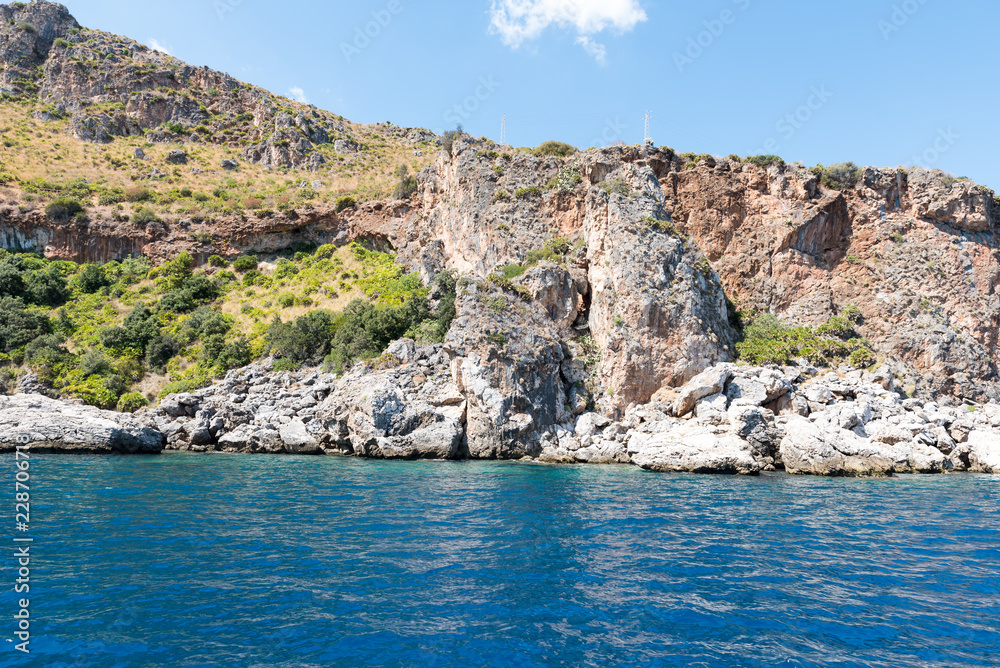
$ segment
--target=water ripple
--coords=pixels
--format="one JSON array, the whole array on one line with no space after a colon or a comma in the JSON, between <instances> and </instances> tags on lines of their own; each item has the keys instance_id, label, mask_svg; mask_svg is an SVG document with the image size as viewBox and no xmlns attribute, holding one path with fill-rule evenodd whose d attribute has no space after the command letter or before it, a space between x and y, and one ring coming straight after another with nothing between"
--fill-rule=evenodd
<instances>
[{"instance_id":1,"label":"water ripple","mask_svg":"<svg viewBox=\"0 0 1000 668\"><path fill-rule=\"evenodd\" d=\"M487 463L395 463L342 459L176 455L157 457L38 457L33 463L33 654L26 658L5 646L0 665L89 666L675 666L854 666L893 667L1000 666L1000 478L972 476L908 477L890 480L835 480L768 475L757 479L654 475L629 467L558 467ZM14 611L14 593L0 595L2 610ZM0 466L13 467L9 456L0 456ZM10 527L12 506L2 518Z\"/></svg>"}]
</instances>

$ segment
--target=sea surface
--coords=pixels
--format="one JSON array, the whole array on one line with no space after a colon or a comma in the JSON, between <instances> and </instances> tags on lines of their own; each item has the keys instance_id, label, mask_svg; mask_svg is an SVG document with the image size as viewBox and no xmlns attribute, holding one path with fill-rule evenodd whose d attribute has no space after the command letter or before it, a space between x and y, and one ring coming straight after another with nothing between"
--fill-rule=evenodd
<instances>
[{"instance_id":1,"label":"sea surface","mask_svg":"<svg viewBox=\"0 0 1000 668\"><path fill-rule=\"evenodd\" d=\"M1000 476L911 476L888 480L844 480L768 475L757 478L657 475L629 467L546 466L509 463L389 462L328 458L172 454L154 457L32 456L30 531L14 531L14 458L0 455L5 555L14 555L13 537L31 536L30 656L13 650L16 565L12 556L0 559L0 666L522 666L1000 666Z\"/></svg>"}]
</instances>

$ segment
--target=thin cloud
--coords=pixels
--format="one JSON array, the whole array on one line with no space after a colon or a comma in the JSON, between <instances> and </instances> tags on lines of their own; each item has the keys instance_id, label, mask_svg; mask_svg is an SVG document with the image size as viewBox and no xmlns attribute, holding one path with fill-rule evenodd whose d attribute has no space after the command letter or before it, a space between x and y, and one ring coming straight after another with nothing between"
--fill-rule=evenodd
<instances>
[{"instance_id":1,"label":"thin cloud","mask_svg":"<svg viewBox=\"0 0 1000 668\"><path fill-rule=\"evenodd\" d=\"M576 40L579 44L600 62L606 55L606 50L601 44L591 41L588 36L610 29L622 33L631 30L638 24L647 20L647 16L636 0L493 0L491 8L491 32L499 35L504 43L515 49L527 41L537 39L552 23L561 28L572 28L586 41Z\"/></svg>"},{"instance_id":2,"label":"thin cloud","mask_svg":"<svg viewBox=\"0 0 1000 668\"><path fill-rule=\"evenodd\" d=\"M589 36L579 36L575 41L579 45L601 65L603 66L607 64L607 52L606 48L603 44L593 41Z\"/></svg>"},{"instance_id":3,"label":"thin cloud","mask_svg":"<svg viewBox=\"0 0 1000 668\"><path fill-rule=\"evenodd\" d=\"M149 47L155 51L169 55L173 55L172 51L166 46L162 44L155 38L149 38Z\"/></svg>"},{"instance_id":4,"label":"thin cloud","mask_svg":"<svg viewBox=\"0 0 1000 668\"><path fill-rule=\"evenodd\" d=\"M305 104L309 104L308 98L307 98L303 89L299 87L290 87L289 92L293 98L299 102Z\"/></svg>"}]
</instances>

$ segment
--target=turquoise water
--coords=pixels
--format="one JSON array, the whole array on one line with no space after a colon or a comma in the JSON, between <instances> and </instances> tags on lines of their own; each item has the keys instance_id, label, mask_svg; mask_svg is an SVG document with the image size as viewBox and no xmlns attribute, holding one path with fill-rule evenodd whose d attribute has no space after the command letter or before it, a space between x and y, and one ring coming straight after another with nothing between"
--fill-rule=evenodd
<instances>
[{"instance_id":1,"label":"turquoise water","mask_svg":"<svg viewBox=\"0 0 1000 668\"><path fill-rule=\"evenodd\" d=\"M753 478L655 475L630 467L555 467L498 463L391 463L350 459L178 454L136 458L37 456L32 460L32 655L13 652L14 564L0 559L3 666L1000 666L1000 476L904 477L892 480L833 480L775 475ZM13 460L0 455L10 491L1 514L5 526L13 527Z\"/></svg>"}]
</instances>

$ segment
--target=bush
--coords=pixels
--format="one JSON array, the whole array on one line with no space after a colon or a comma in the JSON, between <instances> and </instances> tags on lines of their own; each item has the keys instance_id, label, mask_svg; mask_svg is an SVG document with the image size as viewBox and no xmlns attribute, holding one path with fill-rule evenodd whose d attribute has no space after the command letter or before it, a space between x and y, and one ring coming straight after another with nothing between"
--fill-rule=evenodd
<instances>
[{"instance_id":1,"label":"bush","mask_svg":"<svg viewBox=\"0 0 1000 668\"><path fill-rule=\"evenodd\" d=\"M842 317L855 324L860 323L863 317L860 308L853 304L847 304L841 309L840 314Z\"/></svg>"},{"instance_id":2,"label":"bush","mask_svg":"<svg viewBox=\"0 0 1000 668\"><path fill-rule=\"evenodd\" d=\"M123 413L133 413L144 407L148 406L149 403L145 397L139 393L135 392L131 392L122 395L119 399L116 405L116 411Z\"/></svg>"},{"instance_id":3,"label":"bush","mask_svg":"<svg viewBox=\"0 0 1000 668\"><path fill-rule=\"evenodd\" d=\"M746 158L746 162L765 168L768 168L776 165L780 167L784 167L786 163L781 157L774 155L759 155Z\"/></svg>"},{"instance_id":4,"label":"bush","mask_svg":"<svg viewBox=\"0 0 1000 668\"><path fill-rule=\"evenodd\" d=\"M295 302L295 295L290 293L284 293L279 295L277 299L278 304L283 308L288 308L293 306Z\"/></svg>"},{"instance_id":5,"label":"bush","mask_svg":"<svg viewBox=\"0 0 1000 668\"><path fill-rule=\"evenodd\" d=\"M154 195L153 191L143 186L130 186L124 190L124 199L129 202L143 202L151 200Z\"/></svg>"},{"instance_id":6,"label":"bush","mask_svg":"<svg viewBox=\"0 0 1000 668\"><path fill-rule=\"evenodd\" d=\"M134 308L125 319L122 325L110 327L100 332L99 337L102 345L106 348L123 352L127 350L144 351L148 343L160 333L157 321L147 306L139 305Z\"/></svg>"},{"instance_id":7,"label":"bush","mask_svg":"<svg viewBox=\"0 0 1000 668\"><path fill-rule=\"evenodd\" d=\"M329 259L335 254L337 250L336 246L330 244L321 245L315 252L313 256L319 259Z\"/></svg>"},{"instance_id":8,"label":"bush","mask_svg":"<svg viewBox=\"0 0 1000 668\"><path fill-rule=\"evenodd\" d=\"M154 211L149 206L141 206L131 214L131 223L144 226L155 222L159 222L160 220Z\"/></svg>"},{"instance_id":9,"label":"bush","mask_svg":"<svg viewBox=\"0 0 1000 668\"><path fill-rule=\"evenodd\" d=\"M92 294L104 287L109 286L111 282L102 266L95 264L84 264L76 277L76 284L80 291L87 294Z\"/></svg>"},{"instance_id":10,"label":"bush","mask_svg":"<svg viewBox=\"0 0 1000 668\"><path fill-rule=\"evenodd\" d=\"M419 186L417 179L413 175L404 177L396 186L393 193L393 198L401 200L407 200L416 192Z\"/></svg>"},{"instance_id":11,"label":"bush","mask_svg":"<svg viewBox=\"0 0 1000 668\"><path fill-rule=\"evenodd\" d=\"M828 166L818 165L809 170L814 174L820 178L820 182L825 186L831 189L840 190L846 190L854 187L859 179L861 174L861 169L852 162L846 162Z\"/></svg>"},{"instance_id":12,"label":"bush","mask_svg":"<svg viewBox=\"0 0 1000 668\"><path fill-rule=\"evenodd\" d=\"M340 197L336 200L335 207L336 211L340 212L346 209L356 207L357 203L354 197L349 195Z\"/></svg>"},{"instance_id":13,"label":"bush","mask_svg":"<svg viewBox=\"0 0 1000 668\"><path fill-rule=\"evenodd\" d=\"M220 256L215 254L209 256L208 261L209 266L221 268L226 267L228 264L225 259Z\"/></svg>"},{"instance_id":14,"label":"bush","mask_svg":"<svg viewBox=\"0 0 1000 668\"><path fill-rule=\"evenodd\" d=\"M815 330L808 327L791 327L779 321L775 315L763 314L758 316L744 329L744 340L736 345L741 358L755 365L790 363L798 358L804 358L812 364L827 366L853 359L863 361L867 358L866 352L874 357L866 341L856 338L849 322L845 318L835 317Z\"/></svg>"},{"instance_id":15,"label":"bush","mask_svg":"<svg viewBox=\"0 0 1000 668\"><path fill-rule=\"evenodd\" d=\"M69 292L65 278L56 266L51 265L43 270L36 270L28 273L25 279L25 294L32 303L45 306L58 306L64 303L68 297Z\"/></svg>"},{"instance_id":16,"label":"bush","mask_svg":"<svg viewBox=\"0 0 1000 668\"><path fill-rule=\"evenodd\" d=\"M77 364L84 377L95 375L102 376L111 371L112 367L112 362L105 353L95 348L90 348L80 357Z\"/></svg>"},{"instance_id":17,"label":"bush","mask_svg":"<svg viewBox=\"0 0 1000 668\"><path fill-rule=\"evenodd\" d=\"M568 237L555 237L548 240L542 248L531 251L527 254L525 262L526 267L531 267L544 260L550 261L559 264L564 264L573 249L573 245Z\"/></svg>"},{"instance_id":18,"label":"bush","mask_svg":"<svg viewBox=\"0 0 1000 668\"><path fill-rule=\"evenodd\" d=\"M453 156L454 144L463 134L462 126L459 124L455 131L446 131L441 139L442 148L449 156Z\"/></svg>"},{"instance_id":19,"label":"bush","mask_svg":"<svg viewBox=\"0 0 1000 668\"><path fill-rule=\"evenodd\" d=\"M8 296L0 296L0 352L8 353L17 348L23 346L39 336L49 333L52 329L51 322L45 315L27 310L21 298Z\"/></svg>"},{"instance_id":20,"label":"bush","mask_svg":"<svg viewBox=\"0 0 1000 668\"><path fill-rule=\"evenodd\" d=\"M535 155L544 156L561 157L565 158L576 152L576 148L566 143L555 141L545 141L534 150Z\"/></svg>"},{"instance_id":21,"label":"bush","mask_svg":"<svg viewBox=\"0 0 1000 668\"><path fill-rule=\"evenodd\" d=\"M50 220L57 221L65 221L79 213L83 213L84 209L82 205L77 199L69 197L59 197L48 205L45 210L46 215Z\"/></svg>"},{"instance_id":22,"label":"bush","mask_svg":"<svg viewBox=\"0 0 1000 668\"><path fill-rule=\"evenodd\" d=\"M124 190L120 188L111 188L103 191L98 196L98 204L104 206L110 206L122 202L125 197Z\"/></svg>"},{"instance_id":23,"label":"bush","mask_svg":"<svg viewBox=\"0 0 1000 668\"><path fill-rule=\"evenodd\" d=\"M22 273L19 268L13 261L6 261L0 262L0 296L6 295L15 297L23 295L24 289L24 283Z\"/></svg>"},{"instance_id":24,"label":"bush","mask_svg":"<svg viewBox=\"0 0 1000 668\"><path fill-rule=\"evenodd\" d=\"M291 360L298 363L312 362L317 363L329 354L331 342L337 320L328 311L314 311L288 323L283 323L277 315L267 330L267 341L270 351L278 358Z\"/></svg>"},{"instance_id":25,"label":"bush","mask_svg":"<svg viewBox=\"0 0 1000 668\"><path fill-rule=\"evenodd\" d=\"M182 187L179 191L179 195L183 198L188 198L192 197L193 192L191 188L187 187Z\"/></svg>"},{"instance_id":26,"label":"bush","mask_svg":"<svg viewBox=\"0 0 1000 668\"><path fill-rule=\"evenodd\" d=\"M63 335L56 333L39 335L25 346L25 360L30 364L37 367L45 367L52 368L67 361L70 355L64 346L66 339Z\"/></svg>"},{"instance_id":27,"label":"bush","mask_svg":"<svg viewBox=\"0 0 1000 668\"><path fill-rule=\"evenodd\" d=\"M256 270L258 266L258 259L256 255L243 255L238 257L233 261L232 266L234 270L240 273L244 273L249 271Z\"/></svg>"},{"instance_id":28,"label":"bush","mask_svg":"<svg viewBox=\"0 0 1000 668\"><path fill-rule=\"evenodd\" d=\"M518 199L523 199L531 197L535 197L541 195L541 188L534 186L529 187L521 188L514 193L514 197Z\"/></svg>"},{"instance_id":29,"label":"bush","mask_svg":"<svg viewBox=\"0 0 1000 668\"><path fill-rule=\"evenodd\" d=\"M252 353L250 345L246 339L242 337L225 345L218 356L217 362L216 366L225 371L245 366L251 363L252 357Z\"/></svg>"}]
</instances>

